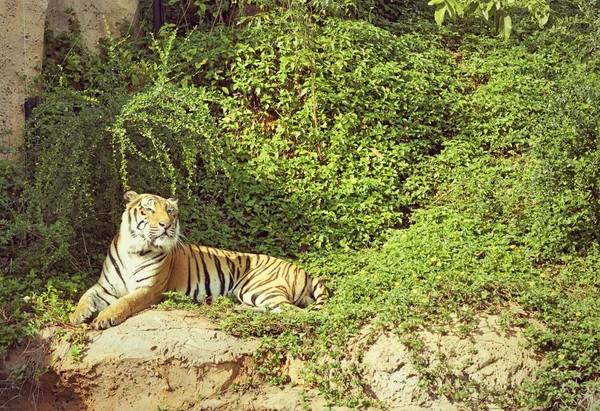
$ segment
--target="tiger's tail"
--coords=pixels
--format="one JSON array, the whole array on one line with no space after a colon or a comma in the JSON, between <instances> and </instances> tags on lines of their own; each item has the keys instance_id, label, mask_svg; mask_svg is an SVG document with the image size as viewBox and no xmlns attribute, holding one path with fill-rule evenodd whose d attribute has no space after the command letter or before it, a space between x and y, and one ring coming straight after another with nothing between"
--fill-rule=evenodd
<instances>
[{"instance_id":1,"label":"tiger's tail","mask_svg":"<svg viewBox=\"0 0 600 411\"><path fill-rule=\"evenodd\" d=\"M317 310L321 308L323 304L327 302L329 298L329 293L325 286L324 280L319 280L313 277L312 282L312 293L316 303L312 306L312 310Z\"/></svg>"}]
</instances>

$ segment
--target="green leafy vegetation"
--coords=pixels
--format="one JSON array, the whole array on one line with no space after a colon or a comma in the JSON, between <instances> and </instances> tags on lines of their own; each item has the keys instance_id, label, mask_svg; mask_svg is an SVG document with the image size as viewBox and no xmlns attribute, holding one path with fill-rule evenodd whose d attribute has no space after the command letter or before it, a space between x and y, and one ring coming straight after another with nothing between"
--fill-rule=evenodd
<instances>
[{"instance_id":1,"label":"green leafy vegetation","mask_svg":"<svg viewBox=\"0 0 600 411\"><path fill-rule=\"evenodd\" d=\"M508 2L435 2L438 11L420 2L381 2L361 1L257 4L258 13L244 16L238 2L221 9L211 2L197 2L185 14L180 2L172 2L169 22L157 36L128 41L108 35L102 43L102 53L82 59L83 50L69 46L73 32L48 37L50 52L42 81L47 91L26 136L28 164L3 163L0 178L0 353L22 342L44 324L64 321L75 299L96 279L108 244L118 225L125 188L179 197L187 241L228 249L262 252L295 260L311 274L325 280L333 295L322 311L261 316L235 310L229 298L200 306L172 294L162 306L198 310L235 336L264 338L254 358L266 380L275 385L288 382L281 366L284 352L307 361L306 382L320 390L330 403L355 407L375 405L360 381L360 353L348 349L355 336L370 324L370 341L382 330L394 332L419 358L418 328L458 321L460 333L467 336L481 313L499 313L507 323L522 326L530 343L546 360L541 371L517 391L492 393L459 383L444 388L449 397L469 400L474 408L492 402L514 409L577 409L600 393L600 323L598 301L600 250L598 246L600 97L597 3L590 0L557 3L553 26L540 31L547 14L532 11L536 20L520 19L505 42L478 19L451 20L438 27L441 12L469 15L468 3L506 14ZM510 312L515 303L537 321L531 323ZM435 386L441 377L423 375ZM81 340L71 354L81 356Z\"/></svg>"},{"instance_id":2,"label":"green leafy vegetation","mask_svg":"<svg viewBox=\"0 0 600 411\"><path fill-rule=\"evenodd\" d=\"M445 19L446 14L452 18L469 16L470 15L481 15L486 22L498 33L506 40L508 40L512 31L513 26L511 12L517 9L526 9L533 18L537 21L538 25L542 28L548 24L552 15L550 7L547 0L519 0L497 1L463 0L431 0L428 4L432 6L436 6L435 15L435 19L438 25L442 25Z\"/></svg>"}]
</instances>

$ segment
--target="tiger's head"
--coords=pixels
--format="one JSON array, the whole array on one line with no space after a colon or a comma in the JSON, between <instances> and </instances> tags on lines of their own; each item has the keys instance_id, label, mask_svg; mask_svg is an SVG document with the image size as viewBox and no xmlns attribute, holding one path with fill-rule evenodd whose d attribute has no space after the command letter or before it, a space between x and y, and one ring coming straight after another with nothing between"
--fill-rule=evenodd
<instances>
[{"instance_id":1,"label":"tiger's head","mask_svg":"<svg viewBox=\"0 0 600 411\"><path fill-rule=\"evenodd\" d=\"M123 215L121 226L121 236L127 243L130 252L139 253L147 251L170 251L177 243L179 239L179 226L177 200L172 198L166 199L156 195L148 194L139 194L133 191L127 191L124 196L127 202L126 209Z\"/></svg>"}]
</instances>

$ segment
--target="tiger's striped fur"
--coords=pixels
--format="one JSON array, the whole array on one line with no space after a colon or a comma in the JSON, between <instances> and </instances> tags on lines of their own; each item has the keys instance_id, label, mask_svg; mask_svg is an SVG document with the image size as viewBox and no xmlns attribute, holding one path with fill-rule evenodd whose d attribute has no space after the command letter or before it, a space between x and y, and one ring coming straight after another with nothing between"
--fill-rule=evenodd
<instances>
[{"instance_id":1,"label":"tiger's striped fur","mask_svg":"<svg viewBox=\"0 0 600 411\"><path fill-rule=\"evenodd\" d=\"M98 282L82 296L75 311L70 318L74 324L86 321L99 311L93 322L94 328L103 329L119 324L127 318L160 301L165 291L177 291L192 297L200 302L209 300L215 295L235 295L242 304L258 310L277 309L285 304L304 308L314 301L317 309L329 298L323 282L311 277L302 269L286 261L265 255L227 251L210 247L182 244L179 240L179 226L177 201L149 194L140 194L130 191L125 194L127 205L122 218L120 229L110 245Z\"/></svg>"}]
</instances>

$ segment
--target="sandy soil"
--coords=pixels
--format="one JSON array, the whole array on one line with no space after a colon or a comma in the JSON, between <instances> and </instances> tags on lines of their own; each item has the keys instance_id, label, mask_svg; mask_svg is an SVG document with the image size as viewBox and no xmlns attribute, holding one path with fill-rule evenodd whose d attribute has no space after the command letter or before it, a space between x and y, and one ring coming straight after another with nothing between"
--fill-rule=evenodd
<instances>
[{"instance_id":1,"label":"sandy soil","mask_svg":"<svg viewBox=\"0 0 600 411\"><path fill-rule=\"evenodd\" d=\"M115 327L102 332L89 331L87 344L78 362L68 353L72 345L56 339L57 329L46 329L38 340L11 353L0 370L0 409L17 410L155 410L159 408L191 410L278 410L325 409L326 402L315 389L304 386L300 374L303 363L288 357L286 370L292 383L284 387L273 387L263 384L251 357L258 344L256 339L241 340L218 330L215 324L192 312L148 310ZM498 389L514 388L530 377L540 365L540 358L522 347L525 342L519 329L502 330L495 316L482 317L478 327L468 338L462 338L450 331L438 332L424 330L416 334L425 345L420 354L427 370L432 373L444 369L448 375L476 386ZM409 351L395 334L383 333L367 346L360 365L366 389L374 399L381 401L392 410L463 410L465 405L445 395L425 390ZM48 369L39 379L17 380L8 377L10 373L20 369L27 373L44 367ZM357 349L370 331L367 327L348 347ZM239 390L235 386L246 387L250 378L253 383L253 389ZM499 409L493 404L486 404L492 409Z\"/></svg>"}]
</instances>

